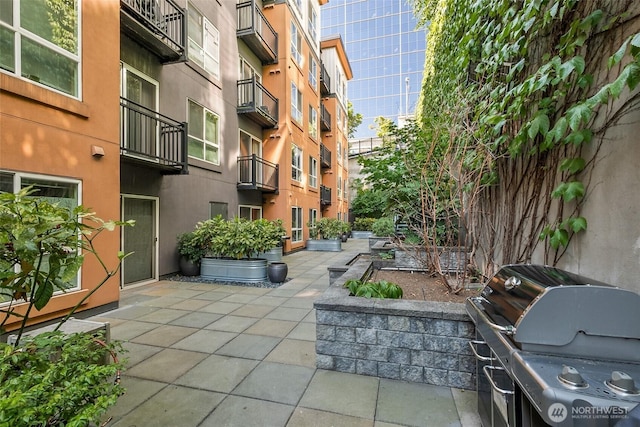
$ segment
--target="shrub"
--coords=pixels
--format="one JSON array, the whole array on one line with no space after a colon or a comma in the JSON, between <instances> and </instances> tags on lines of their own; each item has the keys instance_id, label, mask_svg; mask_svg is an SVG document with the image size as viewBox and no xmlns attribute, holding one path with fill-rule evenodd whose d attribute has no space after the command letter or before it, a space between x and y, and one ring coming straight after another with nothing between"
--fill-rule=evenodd
<instances>
[{"instance_id":1,"label":"shrub","mask_svg":"<svg viewBox=\"0 0 640 427\"><path fill-rule=\"evenodd\" d=\"M353 229L357 231L372 231L372 227L374 223L377 220L374 218L356 218L354 222L354 224Z\"/></svg>"},{"instance_id":2,"label":"shrub","mask_svg":"<svg viewBox=\"0 0 640 427\"><path fill-rule=\"evenodd\" d=\"M325 217L318 220L314 223L306 223L310 228L310 238L315 239L319 238L326 239L335 239L340 237L343 233L348 232L349 224L335 218L331 218Z\"/></svg>"},{"instance_id":3,"label":"shrub","mask_svg":"<svg viewBox=\"0 0 640 427\"><path fill-rule=\"evenodd\" d=\"M199 264L201 258L205 257L207 253L206 248L197 240L195 232L189 232L181 234L177 237L178 241L178 245L177 249L179 254L184 257L190 261L194 262Z\"/></svg>"},{"instance_id":4,"label":"shrub","mask_svg":"<svg viewBox=\"0 0 640 427\"><path fill-rule=\"evenodd\" d=\"M403 294L402 288L396 284L383 280L377 282L365 281L354 279L350 279L345 282L344 287L349 289L350 295L368 298L379 298L398 299L402 298Z\"/></svg>"},{"instance_id":5,"label":"shrub","mask_svg":"<svg viewBox=\"0 0 640 427\"><path fill-rule=\"evenodd\" d=\"M372 225L371 230L375 236L382 237L387 237L395 235L395 226L393 218L389 217L383 217L376 220Z\"/></svg>"}]
</instances>

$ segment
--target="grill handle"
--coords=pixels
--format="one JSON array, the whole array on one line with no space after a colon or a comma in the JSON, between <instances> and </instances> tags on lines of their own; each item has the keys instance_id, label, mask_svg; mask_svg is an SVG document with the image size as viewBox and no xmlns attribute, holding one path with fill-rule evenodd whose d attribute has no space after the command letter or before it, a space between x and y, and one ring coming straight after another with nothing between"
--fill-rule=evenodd
<instances>
[{"instance_id":1,"label":"grill handle","mask_svg":"<svg viewBox=\"0 0 640 427\"><path fill-rule=\"evenodd\" d=\"M486 314L482 306L482 301L487 299L480 297L472 297L468 299L470 299L476 307L478 315L484 323L485 323L492 329L500 333L507 335L513 335L516 333L516 329L513 325L503 326L499 325L492 321Z\"/></svg>"},{"instance_id":2,"label":"grill handle","mask_svg":"<svg viewBox=\"0 0 640 427\"><path fill-rule=\"evenodd\" d=\"M477 345L486 345L488 344L484 341L476 340L470 340L468 343L470 347L472 352L477 360L482 361L494 361L497 359L494 357L481 356L478 352L476 348Z\"/></svg>"},{"instance_id":3,"label":"grill handle","mask_svg":"<svg viewBox=\"0 0 640 427\"><path fill-rule=\"evenodd\" d=\"M495 383L493 379L492 374L488 370L498 370L505 371L503 367L486 365L483 367L483 371L493 390L500 394L504 396L509 395L513 395L514 391L510 390L506 390L498 387Z\"/></svg>"}]
</instances>

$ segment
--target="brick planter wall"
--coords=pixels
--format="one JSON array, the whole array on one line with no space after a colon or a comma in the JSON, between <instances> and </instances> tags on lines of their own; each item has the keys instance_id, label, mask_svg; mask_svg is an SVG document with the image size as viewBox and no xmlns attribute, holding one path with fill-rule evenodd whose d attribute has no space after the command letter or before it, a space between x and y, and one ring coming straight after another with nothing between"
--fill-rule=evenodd
<instances>
[{"instance_id":1,"label":"brick planter wall","mask_svg":"<svg viewBox=\"0 0 640 427\"><path fill-rule=\"evenodd\" d=\"M403 300L368 299L350 296L343 285L347 279L364 277L371 266L370 261L358 261L351 266L347 272L334 282L314 304L316 311L316 356L318 368L365 375L474 390L475 386L475 360L467 343L475 337L475 329L462 304Z\"/></svg>"}]
</instances>

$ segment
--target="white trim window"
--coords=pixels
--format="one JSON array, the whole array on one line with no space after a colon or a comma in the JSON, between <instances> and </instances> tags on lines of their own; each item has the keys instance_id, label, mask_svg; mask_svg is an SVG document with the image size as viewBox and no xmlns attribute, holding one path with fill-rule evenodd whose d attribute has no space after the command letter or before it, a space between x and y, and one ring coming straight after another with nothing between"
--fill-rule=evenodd
<instances>
[{"instance_id":1,"label":"white trim window","mask_svg":"<svg viewBox=\"0 0 640 427\"><path fill-rule=\"evenodd\" d=\"M312 1L308 5L309 11L308 30L311 37L313 41L317 41L318 27L318 16L317 11L314 9Z\"/></svg>"},{"instance_id":2,"label":"white trim window","mask_svg":"<svg viewBox=\"0 0 640 427\"><path fill-rule=\"evenodd\" d=\"M338 176L337 181L337 196L338 198L342 198L342 176Z\"/></svg>"},{"instance_id":3,"label":"white trim window","mask_svg":"<svg viewBox=\"0 0 640 427\"><path fill-rule=\"evenodd\" d=\"M310 85L313 89L317 91L317 83L318 67L317 62L314 57L310 53L309 56L309 71L308 80Z\"/></svg>"},{"instance_id":4,"label":"white trim window","mask_svg":"<svg viewBox=\"0 0 640 427\"><path fill-rule=\"evenodd\" d=\"M292 144L292 180L293 180L301 183L303 174L302 154L302 150L294 144Z\"/></svg>"},{"instance_id":5,"label":"white trim window","mask_svg":"<svg viewBox=\"0 0 640 427\"><path fill-rule=\"evenodd\" d=\"M189 2L188 9L188 55L189 59L197 64L218 79L220 78L220 35L218 29Z\"/></svg>"},{"instance_id":6,"label":"white trim window","mask_svg":"<svg viewBox=\"0 0 640 427\"><path fill-rule=\"evenodd\" d=\"M76 98L80 98L81 74L81 20L80 1L72 0L56 2L35 1L3 0L0 10L0 69L7 72Z\"/></svg>"},{"instance_id":7,"label":"white trim window","mask_svg":"<svg viewBox=\"0 0 640 427\"><path fill-rule=\"evenodd\" d=\"M317 209L311 208L309 210L309 219L308 223L310 227L313 227L317 221L318 213Z\"/></svg>"},{"instance_id":8,"label":"white trim window","mask_svg":"<svg viewBox=\"0 0 640 427\"><path fill-rule=\"evenodd\" d=\"M291 114L293 119L302 124L303 117L302 108L302 93L297 87L293 81L291 84Z\"/></svg>"},{"instance_id":9,"label":"white trim window","mask_svg":"<svg viewBox=\"0 0 640 427\"><path fill-rule=\"evenodd\" d=\"M342 164L342 155L341 157L342 149L342 145L340 141L337 141L336 157L337 157L338 164Z\"/></svg>"},{"instance_id":10,"label":"white trim window","mask_svg":"<svg viewBox=\"0 0 640 427\"><path fill-rule=\"evenodd\" d=\"M309 186L313 188L317 188L317 179L318 161L317 159L311 156L309 158Z\"/></svg>"},{"instance_id":11,"label":"white trim window","mask_svg":"<svg viewBox=\"0 0 640 427\"><path fill-rule=\"evenodd\" d=\"M290 33L291 41L290 48L293 59L297 62L301 68L303 64L302 49L302 37L300 32L294 22L292 20L291 25L291 35Z\"/></svg>"},{"instance_id":12,"label":"white trim window","mask_svg":"<svg viewBox=\"0 0 640 427\"><path fill-rule=\"evenodd\" d=\"M301 207L294 206L292 209L292 242L296 243L297 242L301 242L303 239L303 211Z\"/></svg>"},{"instance_id":13,"label":"white trim window","mask_svg":"<svg viewBox=\"0 0 640 427\"><path fill-rule=\"evenodd\" d=\"M262 206L243 205L239 205L238 210L239 208L239 217L245 219L252 221L262 219Z\"/></svg>"},{"instance_id":14,"label":"white trim window","mask_svg":"<svg viewBox=\"0 0 640 427\"><path fill-rule=\"evenodd\" d=\"M313 106L309 105L309 134L312 138L317 139L318 133L318 112Z\"/></svg>"},{"instance_id":15,"label":"white trim window","mask_svg":"<svg viewBox=\"0 0 640 427\"><path fill-rule=\"evenodd\" d=\"M211 111L191 100L188 100L188 156L196 158L216 165L220 165L220 157L219 153L220 149L219 138L219 117Z\"/></svg>"}]
</instances>

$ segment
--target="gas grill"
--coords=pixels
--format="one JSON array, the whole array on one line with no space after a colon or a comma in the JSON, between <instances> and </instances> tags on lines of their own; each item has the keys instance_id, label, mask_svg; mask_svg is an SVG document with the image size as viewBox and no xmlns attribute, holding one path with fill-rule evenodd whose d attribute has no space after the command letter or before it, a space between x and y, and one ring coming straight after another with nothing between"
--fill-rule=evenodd
<instances>
[{"instance_id":1,"label":"gas grill","mask_svg":"<svg viewBox=\"0 0 640 427\"><path fill-rule=\"evenodd\" d=\"M519 265L505 265L485 285L480 296L467 299L466 308L476 327L476 339L470 343L477 360L478 411L484 426L640 426L640 294L616 287L549 266Z\"/></svg>"}]
</instances>

